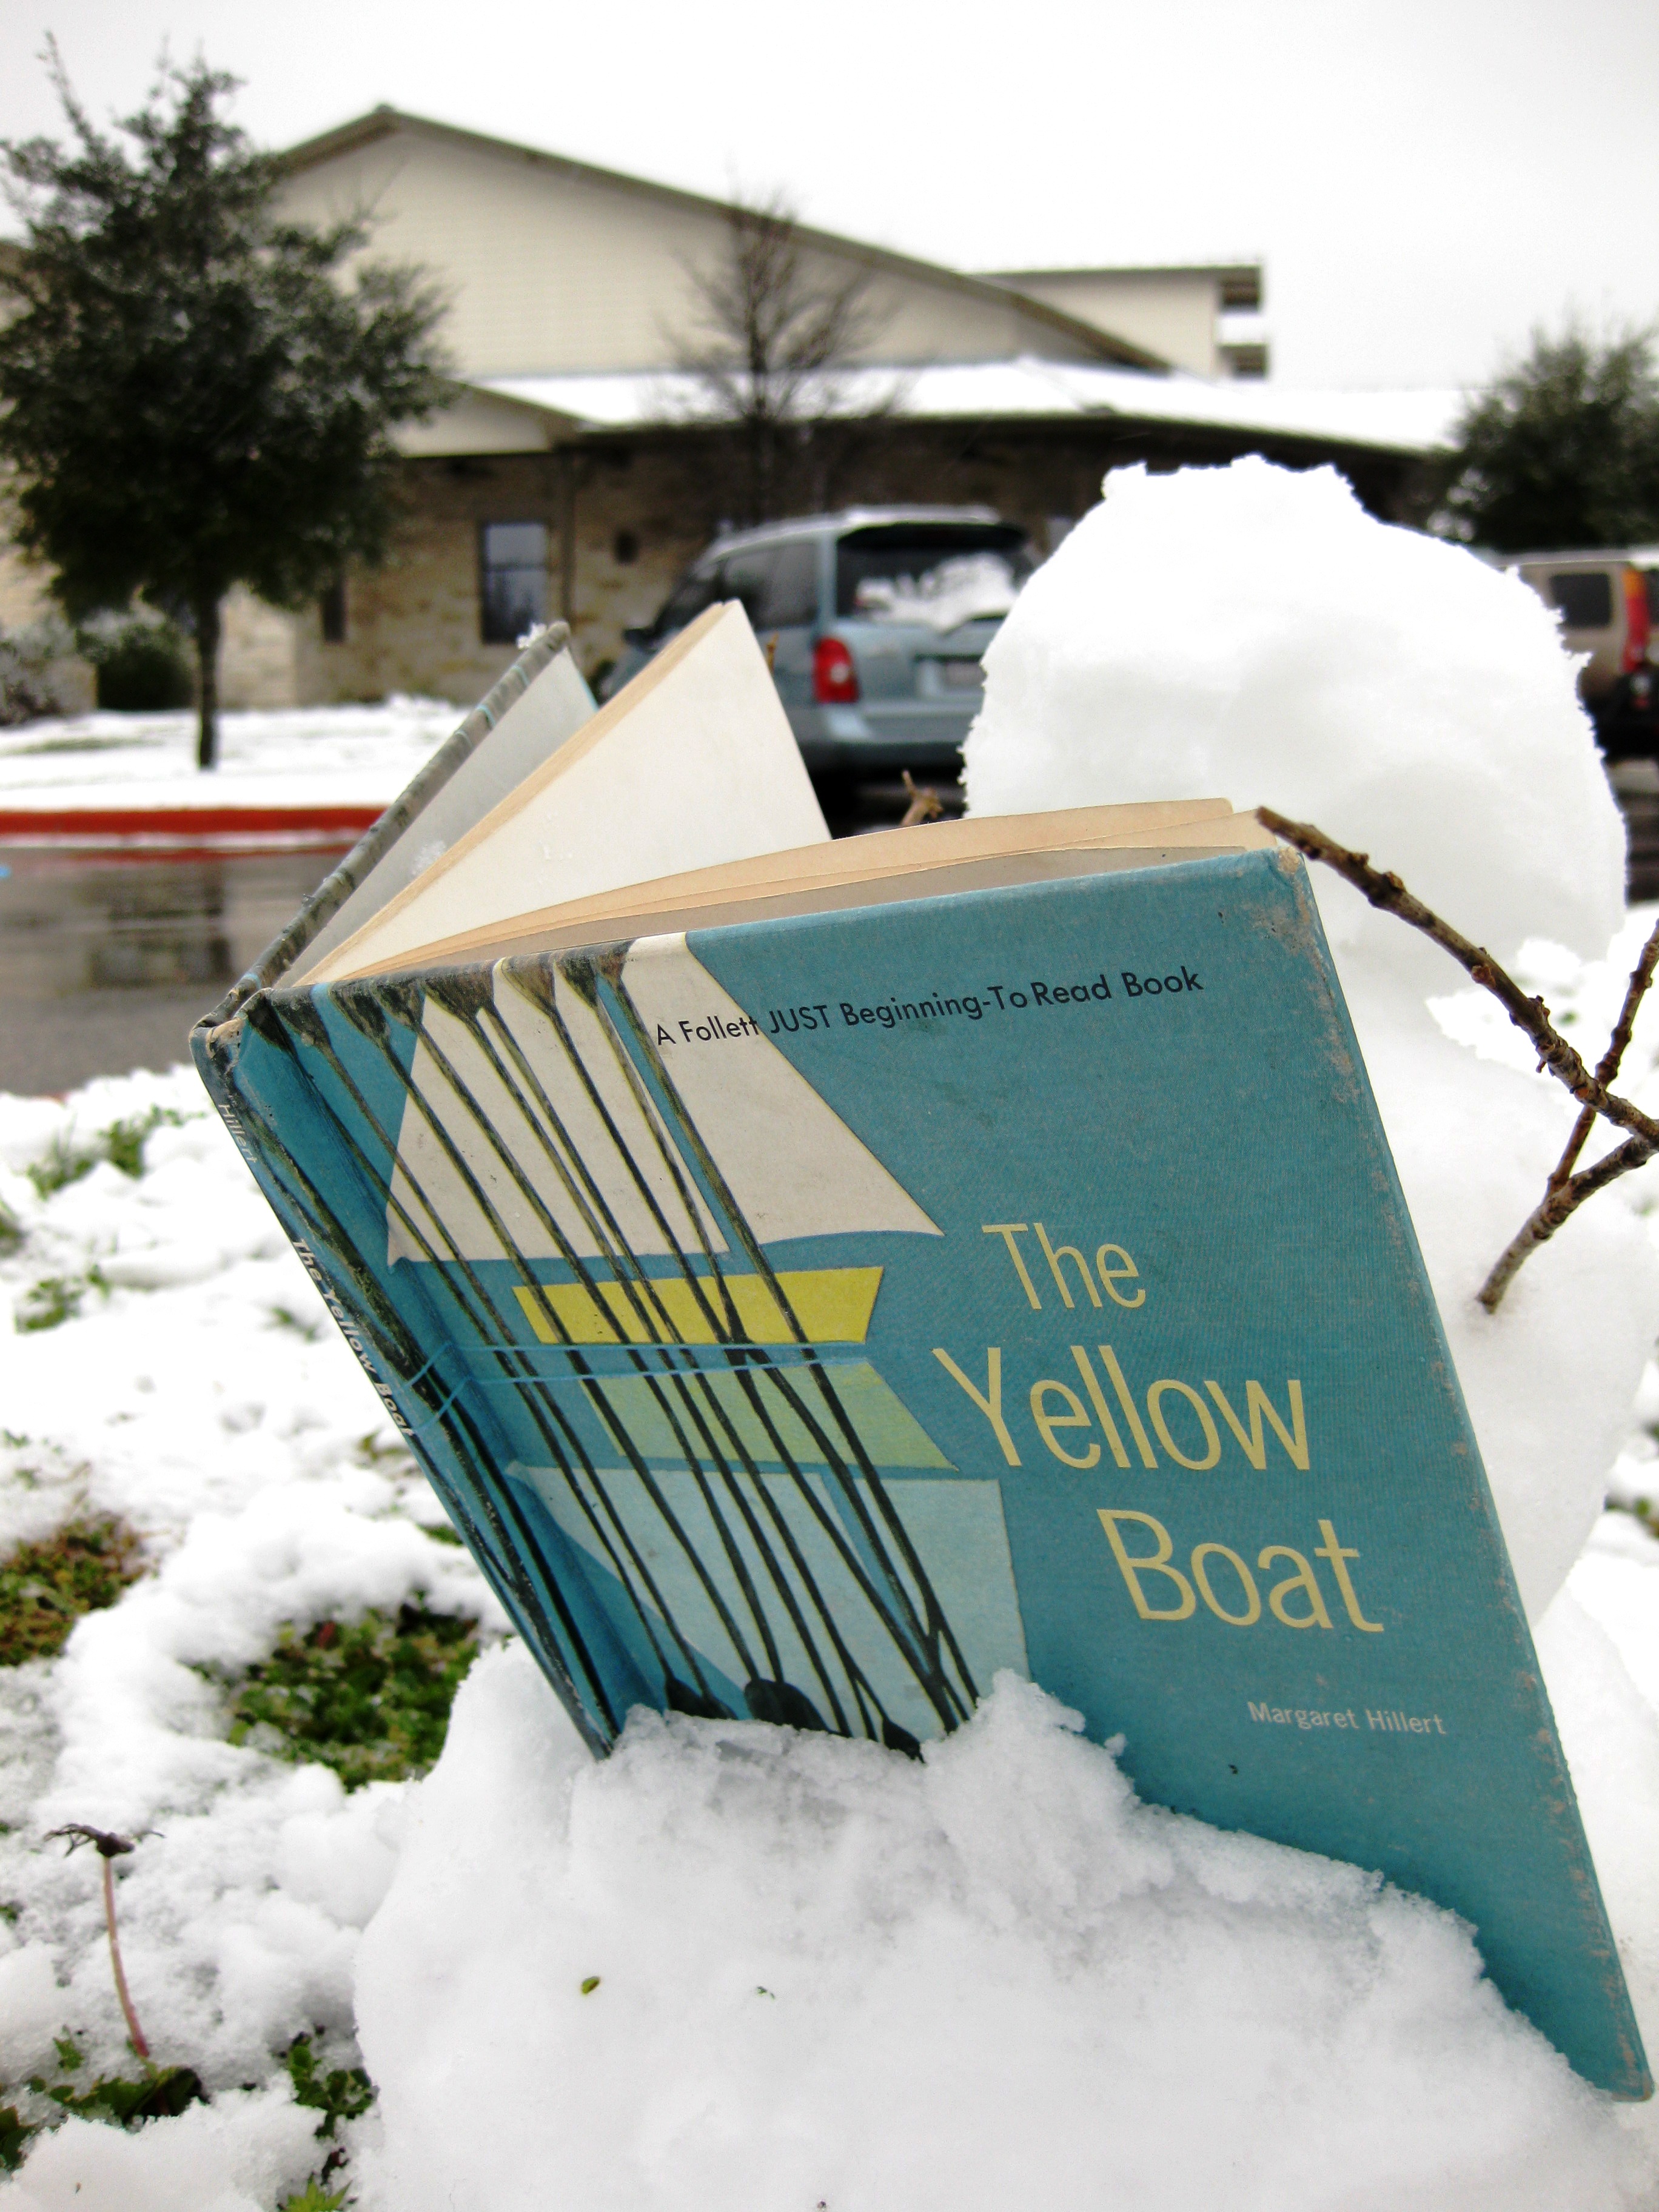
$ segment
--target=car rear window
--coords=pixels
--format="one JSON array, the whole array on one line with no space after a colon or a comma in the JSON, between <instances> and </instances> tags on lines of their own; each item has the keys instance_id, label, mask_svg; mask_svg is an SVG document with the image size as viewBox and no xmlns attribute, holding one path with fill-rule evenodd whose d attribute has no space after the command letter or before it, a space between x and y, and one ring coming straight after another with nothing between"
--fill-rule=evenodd
<instances>
[{"instance_id":1,"label":"car rear window","mask_svg":"<svg viewBox=\"0 0 1659 2212\"><path fill-rule=\"evenodd\" d=\"M805 539L735 552L726 557L721 570L720 596L740 599L756 629L812 623L817 614L817 542Z\"/></svg>"},{"instance_id":2,"label":"car rear window","mask_svg":"<svg viewBox=\"0 0 1659 2212\"><path fill-rule=\"evenodd\" d=\"M719 594L720 573L714 563L702 564L680 581L661 608L653 626L653 635L663 638L685 627L712 604Z\"/></svg>"},{"instance_id":3,"label":"car rear window","mask_svg":"<svg viewBox=\"0 0 1659 2212\"><path fill-rule=\"evenodd\" d=\"M837 542L836 601L837 616L878 620L921 620L937 627L939 615L961 608L957 620L1006 613L1035 564L1026 534L1013 524L940 524L877 526L848 532Z\"/></svg>"},{"instance_id":4,"label":"car rear window","mask_svg":"<svg viewBox=\"0 0 1659 2212\"><path fill-rule=\"evenodd\" d=\"M1611 578L1604 572L1589 571L1553 573L1549 579L1552 600L1563 617L1564 626L1569 629L1606 629L1613 623L1613 595Z\"/></svg>"}]
</instances>

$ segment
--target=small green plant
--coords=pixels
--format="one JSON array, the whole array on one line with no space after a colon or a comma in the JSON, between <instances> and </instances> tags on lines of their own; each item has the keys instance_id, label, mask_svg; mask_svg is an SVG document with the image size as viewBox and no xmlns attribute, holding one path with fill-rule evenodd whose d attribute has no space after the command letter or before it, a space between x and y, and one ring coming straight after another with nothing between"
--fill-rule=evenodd
<instances>
[{"instance_id":1,"label":"small green plant","mask_svg":"<svg viewBox=\"0 0 1659 2212\"><path fill-rule=\"evenodd\" d=\"M158 1126L182 1127L184 1117L175 1110L155 1106L141 1116L118 1121L100 1133L104 1157L130 1178L137 1179L143 1173L143 1150L145 1140Z\"/></svg>"},{"instance_id":2,"label":"small green plant","mask_svg":"<svg viewBox=\"0 0 1659 2212\"><path fill-rule=\"evenodd\" d=\"M84 2091L77 2092L73 2084L63 2082L49 2085L44 2076L31 2077L30 2088L48 2099L65 2114L132 2129L152 2118L177 2117L194 2103L208 2101L196 2069L182 2066L162 2068L147 2064L137 2077L98 2076Z\"/></svg>"},{"instance_id":3,"label":"small green plant","mask_svg":"<svg viewBox=\"0 0 1659 2212\"><path fill-rule=\"evenodd\" d=\"M3 1202L0 1202L0 1255L5 1255L15 1250L22 1243L25 1232L16 1216Z\"/></svg>"},{"instance_id":4,"label":"small green plant","mask_svg":"<svg viewBox=\"0 0 1659 2212\"><path fill-rule=\"evenodd\" d=\"M99 1156L96 1152L76 1148L61 1135L54 1137L44 1159L33 1163L25 1170L38 1197L44 1200L83 1177L95 1164Z\"/></svg>"},{"instance_id":5,"label":"small green plant","mask_svg":"<svg viewBox=\"0 0 1659 2212\"><path fill-rule=\"evenodd\" d=\"M15 2171L21 2165L29 2142L40 2124L24 2121L15 2106L0 2106L0 2172Z\"/></svg>"},{"instance_id":6,"label":"small green plant","mask_svg":"<svg viewBox=\"0 0 1659 2212\"><path fill-rule=\"evenodd\" d=\"M319 1320L302 1318L283 1305L276 1304L268 1309L272 1322L277 1327L292 1330L307 1341L315 1342L322 1340L326 1333L325 1326Z\"/></svg>"},{"instance_id":7,"label":"small green plant","mask_svg":"<svg viewBox=\"0 0 1659 2212\"><path fill-rule=\"evenodd\" d=\"M405 1603L394 1617L372 1609L351 1623L329 1620L302 1632L292 1624L283 1628L272 1656L250 1668L231 1692L231 1741L253 1741L279 1758L329 1765L349 1790L375 1780L401 1779L427 1771L441 1751L454 1694L478 1649L478 1624L473 1620Z\"/></svg>"},{"instance_id":8,"label":"small green plant","mask_svg":"<svg viewBox=\"0 0 1659 2212\"><path fill-rule=\"evenodd\" d=\"M323 2116L314 2130L319 2140L333 2139L338 2121L356 2119L367 2112L375 2101L376 2090L362 2067L335 2068L324 2074L319 2069L312 2037L301 2034L285 2053L284 2063L293 2085L295 2104L320 2112Z\"/></svg>"},{"instance_id":9,"label":"small green plant","mask_svg":"<svg viewBox=\"0 0 1659 2212\"><path fill-rule=\"evenodd\" d=\"M138 2077L99 2076L85 2086L62 2076L76 2073L84 2062L81 2052L70 2038L56 2039L59 2058L57 2080L41 2074L30 2077L27 2086L33 2102L31 2112L19 2104L0 2105L0 2172L14 2172L22 2164L33 2140L70 2116L132 2130L154 2118L177 2116L196 2101L207 2101L198 2075L191 2068L145 2066Z\"/></svg>"},{"instance_id":10,"label":"small green plant","mask_svg":"<svg viewBox=\"0 0 1659 2212\"><path fill-rule=\"evenodd\" d=\"M0 1668L55 1656L80 1616L115 1604L124 1588L143 1571L137 1534L129 1525L112 1516L76 1518L39 1542L20 1545L0 1562Z\"/></svg>"}]
</instances>

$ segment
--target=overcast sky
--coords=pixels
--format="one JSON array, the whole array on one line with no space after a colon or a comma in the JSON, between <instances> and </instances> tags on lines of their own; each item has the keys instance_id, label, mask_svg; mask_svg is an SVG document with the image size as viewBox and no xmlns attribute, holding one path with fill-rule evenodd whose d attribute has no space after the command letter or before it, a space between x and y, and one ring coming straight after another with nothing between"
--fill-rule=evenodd
<instances>
[{"instance_id":1,"label":"overcast sky","mask_svg":"<svg viewBox=\"0 0 1659 2212\"><path fill-rule=\"evenodd\" d=\"M162 40L240 75L240 118L266 143L288 144L383 102L698 191L785 186L811 222L966 268L1265 258L1275 381L1297 386L1437 386L1480 381L1540 321L1651 319L1659 311L1659 0L1003 0L784 7L747 0L649 0L564 8L493 0L5 0L0 9L0 136L57 130L55 104L36 57L54 30L76 84L100 118L137 104Z\"/></svg>"}]
</instances>

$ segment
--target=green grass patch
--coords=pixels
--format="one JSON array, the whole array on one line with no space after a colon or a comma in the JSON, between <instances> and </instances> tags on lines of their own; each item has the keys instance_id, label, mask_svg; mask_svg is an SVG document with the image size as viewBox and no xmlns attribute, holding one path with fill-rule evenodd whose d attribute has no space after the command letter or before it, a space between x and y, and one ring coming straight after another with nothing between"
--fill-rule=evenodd
<instances>
[{"instance_id":1,"label":"green grass patch","mask_svg":"<svg viewBox=\"0 0 1659 2212\"><path fill-rule=\"evenodd\" d=\"M82 1275L43 1278L29 1286L16 1307L14 1325L18 1334L47 1331L78 1316L88 1291L107 1294L108 1285L95 1265Z\"/></svg>"},{"instance_id":2,"label":"green grass patch","mask_svg":"<svg viewBox=\"0 0 1659 2212\"><path fill-rule=\"evenodd\" d=\"M0 1562L0 1667L54 1656L60 1650L77 1619L88 1612L108 1607L143 1570L136 1532L118 1519L108 1516L76 1518L40 1541L20 1546Z\"/></svg>"},{"instance_id":3,"label":"green grass patch","mask_svg":"<svg viewBox=\"0 0 1659 2212\"><path fill-rule=\"evenodd\" d=\"M319 2139L332 2139L339 2121L358 2118L374 2104L376 2092L366 2071L361 2067L320 2069L311 2037L301 2034L290 2046L283 2060L292 2082L295 2105L319 2111L322 2116L314 2132Z\"/></svg>"},{"instance_id":4,"label":"green grass patch","mask_svg":"<svg viewBox=\"0 0 1659 2212\"><path fill-rule=\"evenodd\" d=\"M38 1196L43 1200L85 1176L100 1157L97 1152L76 1148L61 1137L55 1137L44 1159L30 1164L25 1171Z\"/></svg>"},{"instance_id":5,"label":"green grass patch","mask_svg":"<svg viewBox=\"0 0 1659 2212\"><path fill-rule=\"evenodd\" d=\"M349 1790L372 1781L404 1779L428 1771L441 1751L454 1694L479 1648L477 1620L405 1603L394 1615L371 1609L354 1622L327 1620L305 1630L285 1626L270 1657L250 1668L231 1689L231 1741L253 1745L294 1762L314 1761L332 1767Z\"/></svg>"},{"instance_id":6,"label":"green grass patch","mask_svg":"<svg viewBox=\"0 0 1659 2212\"><path fill-rule=\"evenodd\" d=\"M82 1178L95 1164L106 1160L135 1180L143 1174L144 1141L156 1127L181 1127L185 1117L173 1109L155 1106L142 1115L116 1121L102 1130L88 1143L76 1143L61 1136L55 1138L44 1159L31 1164L26 1170L38 1196L44 1200Z\"/></svg>"}]
</instances>

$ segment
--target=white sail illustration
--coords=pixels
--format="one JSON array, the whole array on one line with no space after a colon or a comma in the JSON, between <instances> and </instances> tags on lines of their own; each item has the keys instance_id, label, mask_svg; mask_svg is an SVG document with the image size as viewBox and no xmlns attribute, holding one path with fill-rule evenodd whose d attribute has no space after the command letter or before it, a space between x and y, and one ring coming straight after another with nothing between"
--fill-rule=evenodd
<instances>
[{"instance_id":1,"label":"white sail illustration","mask_svg":"<svg viewBox=\"0 0 1659 2212\"><path fill-rule=\"evenodd\" d=\"M599 1019L561 975L553 999L579 1067L548 1017L498 969L484 1032L512 1080L506 1083L471 1026L427 1000L405 1102L387 1211L388 1259L503 1257L503 1239L468 1186L470 1176L487 1196L513 1249L528 1261L554 1258L560 1247L520 1184L520 1176L577 1255L593 1259L605 1249L592 1227L592 1182L627 1248L640 1256L725 1245L678 1143L623 1067ZM939 1227L689 951L683 934L638 939L625 961L622 981L658 1048L690 1120L759 1242L875 1230L939 1236ZM552 1149L588 1202L579 1205L548 1155ZM639 1187L643 1178L676 1243L671 1246ZM535 1095L538 1085L563 1128L562 1141ZM404 1212L418 1224L428 1249L407 1231ZM535 1077L533 1085L517 1062L514 1045ZM615 1133L594 1103L588 1085L601 1100Z\"/></svg>"}]
</instances>

